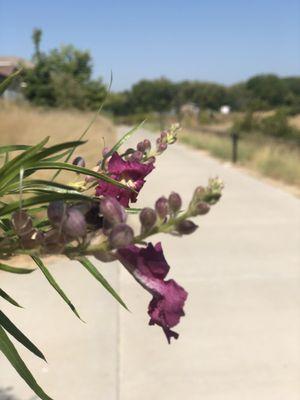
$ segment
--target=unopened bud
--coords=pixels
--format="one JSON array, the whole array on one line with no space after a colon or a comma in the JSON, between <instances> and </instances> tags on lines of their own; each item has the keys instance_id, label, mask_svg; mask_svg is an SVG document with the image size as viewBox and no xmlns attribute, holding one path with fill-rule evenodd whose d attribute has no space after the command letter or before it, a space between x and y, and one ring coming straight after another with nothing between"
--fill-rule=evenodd
<instances>
[{"instance_id":1,"label":"unopened bud","mask_svg":"<svg viewBox=\"0 0 300 400\"><path fill-rule=\"evenodd\" d=\"M169 197L168 201L170 209L170 210L174 213L178 212L181 208L182 204L182 201L180 196L178 193L172 192Z\"/></svg>"},{"instance_id":2,"label":"unopened bud","mask_svg":"<svg viewBox=\"0 0 300 400\"><path fill-rule=\"evenodd\" d=\"M18 210L13 213L12 216L11 220L12 226L16 234L19 236L27 235L28 234L32 231L33 227L32 220L30 216L28 215L26 211L22 210Z\"/></svg>"},{"instance_id":3,"label":"unopened bud","mask_svg":"<svg viewBox=\"0 0 300 400\"><path fill-rule=\"evenodd\" d=\"M65 236L57 229L51 229L51 230L45 233L44 236L44 248L47 253L60 253L62 252L64 248L66 243Z\"/></svg>"},{"instance_id":4,"label":"unopened bud","mask_svg":"<svg viewBox=\"0 0 300 400\"><path fill-rule=\"evenodd\" d=\"M155 223L157 218L156 213L152 208L145 208L140 212L139 219L140 217L140 221L143 227L144 228L148 229L152 227Z\"/></svg>"},{"instance_id":5,"label":"unopened bud","mask_svg":"<svg viewBox=\"0 0 300 400\"><path fill-rule=\"evenodd\" d=\"M24 249L32 249L40 245L43 241L43 233L37 230L38 229L34 229L29 233L21 237L21 243Z\"/></svg>"},{"instance_id":6,"label":"unopened bud","mask_svg":"<svg viewBox=\"0 0 300 400\"><path fill-rule=\"evenodd\" d=\"M144 153L145 149L144 142L139 142L137 145L137 150L143 153Z\"/></svg>"},{"instance_id":7,"label":"unopened bud","mask_svg":"<svg viewBox=\"0 0 300 400\"><path fill-rule=\"evenodd\" d=\"M168 201L165 197L162 197L158 199L155 204L155 209L160 218L163 219L168 215L169 210Z\"/></svg>"},{"instance_id":8,"label":"unopened bud","mask_svg":"<svg viewBox=\"0 0 300 400\"><path fill-rule=\"evenodd\" d=\"M151 147L151 142L147 139L146 138L143 142L144 151L146 152L150 151Z\"/></svg>"},{"instance_id":9,"label":"unopened bud","mask_svg":"<svg viewBox=\"0 0 300 400\"><path fill-rule=\"evenodd\" d=\"M108 147L104 147L102 151L102 156L104 157L109 153L110 149Z\"/></svg>"},{"instance_id":10,"label":"unopened bud","mask_svg":"<svg viewBox=\"0 0 300 400\"><path fill-rule=\"evenodd\" d=\"M141 161L143 157L143 153L140 151L135 151L131 154L130 159L132 161Z\"/></svg>"},{"instance_id":11,"label":"unopened bud","mask_svg":"<svg viewBox=\"0 0 300 400\"><path fill-rule=\"evenodd\" d=\"M162 142L158 144L157 148L157 152L160 153L164 152L167 148L167 143L163 142Z\"/></svg>"},{"instance_id":12,"label":"unopened bud","mask_svg":"<svg viewBox=\"0 0 300 400\"><path fill-rule=\"evenodd\" d=\"M77 238L85 236L86 232L86 223L84 215L77 209L75 208L71 208L67 210L67 216L62 226L63 231L68 237L73 238Z\"/></svg>"},{"instance_id":13,"label":"unopened bud","mask_svg":"<svg viewBox=\"0 0 300 400\"><path fill-rule=\"evenodd\" d=\"M205 188L201 186L200 186L196 188L194 192L193 199L193 200L197 202L198 201L203 200L206 192Z\"/></svg>"},{"instance_id":14,"label":"unopened bud","mask_svg":"<svg viewBox=\"0 0 300 400\"><path fill-rule=\"evenodd\" d=\"M85 167L86 164L84 159L81 157L80 156L76 157L73 161L72 164L79 167Z\"/></svg>"},{"instance_id":15,"label":"unopened bud","mask_svg":"<svg viewBox=\"0 0 300 400\"><path fill-rule=\"evenodd\" d=\"M160 141L163 143L167 143L167 138L168 134L167 131L162 131L160 135Z\"/></svg>"},{"instance_id":16,"label":"unopened bud","mask_svg":"<svg viewBox=\"0 0 300 400\"><path fill-rule=\"evenodd\" d=\"M61 200L57 200L59 201L54 201L49 204L47 211L47 213L49 220L54 227L58 227L62 224L66 217L66 207L65 203Z\"/></svg>"},{"instance_id":17,"label":"unopened bud","mask_svg":"<svg viewBox=\"0 0 300 400\"><path fill-rule=\"evenodd\" d=\"M134 233L131 227L126 224L122 223L122 224L117 225L111 230L109 237L109 241L112 248L119 249L125 247L132 243L134 235Z\"/></svg>"},{"instance_id":18,"label":"unopened bud","mask_svg":"<svg viewBox=\"0 0 300 400\"><path fill-rule=\"evenodd\" d=\"M187 235L192 233L199 227L190 220L184 220L180 222L179 222L177 226L177 230L180 234Z\"/></svg>"},{"instance_id":19,"label":"unopened bud","mask_svg":"<svg viewBox=\"0 0 300 400\"><path fill-rule=\"evenodd\" d=\"M100 210L106 220L113 225L125 222L126 220L126 214L125 210L115 198L107 196L102 199L100 205Z\"/></svg>"},{"instance_id":20,"label":"unopened bud","mask_svg":"<svg viewBox=\"0 0 300 400\"><path fill-rule=\"evenodd\" d=\"M208 213L210 209L210 207L207 203L203 202L199 202L195 207L196 211L197 209L197 214L200 215L204 215Z\"/></svg>"}]
</instances>

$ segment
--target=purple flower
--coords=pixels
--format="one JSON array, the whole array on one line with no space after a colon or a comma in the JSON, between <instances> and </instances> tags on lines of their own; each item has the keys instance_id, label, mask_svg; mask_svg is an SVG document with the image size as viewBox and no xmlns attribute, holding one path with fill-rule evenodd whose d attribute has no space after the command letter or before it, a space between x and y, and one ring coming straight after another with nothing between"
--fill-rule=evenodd
<instances>
[{"instance_id":1,"label":"purple flower","mask_svg":"<svg viewBox=\"0 0 300 400\"><path fill-rule=\"evenodd\" d=\"M112 178L128 186L129 189L134 189L137 193L127 189L118 187L110 183L100 180L99 184L96 188L96 195L98 196L102 195L114 197L119 201L119 203L125 207L129 207L129 202L136 202L137 198L137 194L141 189L145 182L145 177L152 171L154 167L153 163L142 163L136 160L132 161L124 161L116 151L110 159L107 166L108 172Z\"/></svg>"},{"instance_id":2,"label":"purple flower","mask_svg":"<svg viewBox=\"0 0 300 400\"><path fill-rule=\"evenodd\" d=\"M178 339L178 334L170 329L179 323L180 317L184 315L183 307L187 296L187 292L173 280L164 280L170 268L166 261L162 250L161 243L158 243L154 246L149 242L146 248L140 248L134 245L130 245L125 248L117 250L119 259L124 266L145 289L150 292L153 296L148 308L148 313L150 317L149 325L157 324L162 327L169 343L172 337Z\"/></svg>"}]
</instances>

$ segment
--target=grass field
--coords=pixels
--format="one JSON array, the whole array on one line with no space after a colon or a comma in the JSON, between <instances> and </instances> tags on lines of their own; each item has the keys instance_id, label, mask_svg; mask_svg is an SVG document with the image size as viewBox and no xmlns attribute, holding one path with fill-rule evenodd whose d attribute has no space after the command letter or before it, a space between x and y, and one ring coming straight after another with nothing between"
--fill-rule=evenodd
<instances>
[{"instance_id":1,"label":"grass field","mask_svg":"<svg viewBox=\"0 0 300 400\"><path fill-rule=\"evenodd\" d=\"M65 141L77 140L82 132L84 131L93 117L95 113L76 111L50 110L37 109L30 107L13 105L9 103L0 102L0 145L11 144L36 144L47 136L50 136L49 144L52 144ZM88 142L82 146L74 153L74 157L80 155L86 159L87 166L91 168L96 165L101 156L101 152L104 146L111 146L115 140L115 130L112 122L105 118L98 116L95 122L88 132L85 138ZM43 172L41 176L45 177L50 172Z\"/></svg>"},{"instance_id":2,"label":"grass field","mask_svg":"<svg viewBox=\"0 0 300 400\"><path fill-rule=\"evenodd\" d=\"M254 170L266 176L300 188L300 148L294 145L286 143L280 143L274 140L265 138L260 136L252 136L252 138L241 138L239 142L238 151L238 163ZM191 131L184 129L180 134L180 140L184 143L196 148L208 151L213 156L226 160L230 160L232 155L232 146L230 138L227 135L222 137L212 134L199 131Z\"/></svg>"}]
</instances>

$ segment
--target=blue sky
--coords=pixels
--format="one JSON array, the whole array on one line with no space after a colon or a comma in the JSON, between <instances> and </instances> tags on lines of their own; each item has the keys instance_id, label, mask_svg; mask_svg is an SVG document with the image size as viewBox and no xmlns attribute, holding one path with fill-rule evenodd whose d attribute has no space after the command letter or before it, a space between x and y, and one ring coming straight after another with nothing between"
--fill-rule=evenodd
<instances>
[{"instance_id":1,"label":"blue sky","mask_svg":"<svg viewBox=\"0 0 300 400\"><path fill-rule=\"evenodd\" d=\"M16 55L28 58L32 55L31 31L35 27L43 28L44 34L42 49L46 50L64 44L72 43L78 48L90 50L94 61L94 76L101 76L108 82L111 69L114 75L113 90L121 90L127 88L140 79L164 76L174 80L193 79L213 81L229 84L243 80L254 74L272 72L281 75L300 75L300 0L294 0L229 0L225 1L215 0L204 1L200 0L171 1L167 0L138 1L134 0L113 1L89 0L80 1L72 0L22 0L8 1L0 0L0 55Z\"/></svg>"}]
</instances>

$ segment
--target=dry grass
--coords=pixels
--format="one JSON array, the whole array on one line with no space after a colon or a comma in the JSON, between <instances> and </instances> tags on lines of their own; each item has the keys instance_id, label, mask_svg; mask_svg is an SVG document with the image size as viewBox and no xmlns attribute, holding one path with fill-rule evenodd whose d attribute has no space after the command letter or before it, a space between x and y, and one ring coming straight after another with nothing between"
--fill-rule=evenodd
<instances>
[{"instance_id":1,"label":"dry grass","mask_svg":"<svg viewBox=\"0 0 300 400\"><path fill-rule=\"evenodd\" d=\"M280 143L261 137L255 137L251 139L244 138L239 141L238 162L242 165L252 169L266 176L280 181L287 184L300 188L300 151L299 147L288 144ZM200 132L192 132L185 129L179 136L181 141L193 147L208 151L212 155L225 160L230 160L232 152L231 141L228 136L221 137L211 134Z\"/></svg>"},{"instance_id":2,"label":"dry grass","mask_svg":"<svg viewBox=\"0 0 300 400\"><path fill-rule=\"evenodd\" d=\"M36 144L47 136L50 136L49 144L52 144L66 141L77 140L80 135L87 127L94 114L89 112L56 110L45 110L22 106L1 102L0 105L0 145L11 144ZM74 153L74 157L81 154L87 161L87 166L92 168L97 162L101 156L101 152L105 143L106 146L111 146L115 140L115 130L113 124L106 118L99 116L88 132L85 139L89 141L82 146Z\"/></svg>"}]
</instances>

